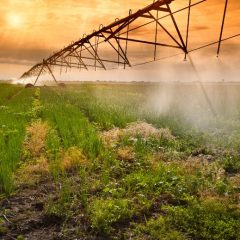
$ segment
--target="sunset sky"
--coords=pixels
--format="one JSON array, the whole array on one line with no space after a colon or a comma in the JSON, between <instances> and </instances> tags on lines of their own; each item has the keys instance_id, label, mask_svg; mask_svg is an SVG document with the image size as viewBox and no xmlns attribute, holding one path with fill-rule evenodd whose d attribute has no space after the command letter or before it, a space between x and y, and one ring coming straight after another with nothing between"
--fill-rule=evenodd
<instances>
[{"instance_id":1,"label":"sunset sky","mask_svg":"<svg viewBox=\"0 0 240 240\"><path fill-rule=\"evenodd\" d=\"M1 0L0 11L0 78L5 78L18 77L32 65L40 61L45 57L49 56L52 52L57 50L80 38L85 33L91 33L93 29L97 29L100 23L106 25L114 21L116 17L125 17L128 13L128 9L131 8L135 11L153 2L150 0L85 0ZM221 18L225 0L207 0L207 2L195 7L192 12L193 16L192 21L190 39L190 48L198 46L205 43L217 40L220 28ZM229 0L229 5L225 28L224 37L240 33L240 0ZM240 43L240 38L230 41L224 45L226 53L234 54L239 47ZM181 29L185 29L186 25L186 13L175 15ZM187 6L189 0L176 0L172 5L173 10ZM148 34L149 28L141 38L148 38ZM138 48L133 51L139 51Z\"/></svg>"}]
</instances>

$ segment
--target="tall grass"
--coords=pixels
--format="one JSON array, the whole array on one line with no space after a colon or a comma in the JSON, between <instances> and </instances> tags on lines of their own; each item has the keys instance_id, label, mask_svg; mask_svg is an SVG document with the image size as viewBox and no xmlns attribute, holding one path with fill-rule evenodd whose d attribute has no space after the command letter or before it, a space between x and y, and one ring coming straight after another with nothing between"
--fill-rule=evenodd
<instances>
[{"instance_id":1,"label":"tall grass","mask_svg":"<svg viewBox=\"0 0 240 240\"><path fill-rule=\"evenodd\" d=\"M22 86L18 85L2 84L0 84L0 104L2 105L6 102L11 100L11 98L12 98L22 90L23 90Z\"/></svg>"},{"instance_id":2,"label":"tall grass","mask_svg":"<svg viewBox=\"0 0 240 240\"><path fill-rule=\"evenodd\" d=\"M22 145L25 135L25 129L26 125L29 120L29 112L31 109L31 98L33 93L32 89L22 91L19 95L13 96L7 100L2 99L1 104L5 104L0 106L0 192L10 193L13 187L12 180L12 174L16 168L21 156ZM1 96L5 95L9 96L10 93L14 94L16 91L16 86L10 85L5 85L6 89L8 89L7 94L1 94L1 91L4 91L4 88L0 88L0 92ZM17 87L18 91L22 88Z\"/></svg>"},{"instance_id":3,"label":"tall grass","mask_svg":"<svg viewBox=\"0 0 240 240\"><path fill-rule=\"evenodd\" d=\"M43 110L43 120L47 120L56 130L58 135L61 140L61 146L64 150L74 146L79 147L89 158L93 159L97 157L100 153L101 147L101 142L96 132L95 128L91 125L86 117L81 113L80 109L70 103L61 95L50 89L42 89L41 91Z\"/></svg>"}]
</instances>

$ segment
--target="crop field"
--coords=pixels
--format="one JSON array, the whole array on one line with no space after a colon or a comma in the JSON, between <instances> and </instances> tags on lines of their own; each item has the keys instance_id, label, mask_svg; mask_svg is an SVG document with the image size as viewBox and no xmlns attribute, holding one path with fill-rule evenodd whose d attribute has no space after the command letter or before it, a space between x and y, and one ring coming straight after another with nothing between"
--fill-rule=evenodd
<instances>
[{"instance_id":1,"label":"crop field","mask_svg":"<svg viewBox=\"0 0 240 240\"><path fill-rule=\"evenodd\" d=\"M229 240L240 239L240 85L222 83L203 86L189 83L161 84L132 83L127 84L82 83L56 87L25 88L20 85L0 84L0 239L32 239L112 239L157 240L208 239Z\"/></svg>"}]
</instances>

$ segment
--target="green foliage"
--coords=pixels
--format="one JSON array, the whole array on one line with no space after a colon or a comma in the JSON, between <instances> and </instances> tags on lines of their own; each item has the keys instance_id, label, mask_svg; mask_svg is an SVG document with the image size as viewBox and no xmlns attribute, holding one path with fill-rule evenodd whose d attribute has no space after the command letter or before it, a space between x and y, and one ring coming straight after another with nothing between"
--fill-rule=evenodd
<instances>
[{"instance_id":1,"label":"green foliage","mask_svg":"<svg viewBox=\"0 0 240 240\"><path fill-rule=\"evenodd\" d=\"M50 161L55 160L57 160L59 157L59 155L61 147L61 140L59 136L58 135L57 131L53 128L51 127L48 133L46 141L46 146L48 158Z\"/></svg>"},{"instance_id":2,"label":"green foliage","mask_svg":"<svg viewBox=\"0 0 240 240\"><path fill-rule=\"evenodd\" d=\"M240 172L240 156L236 155L228 155L224 160L223 167L226 171L228 173L236 173Z\"/></svg>"},{"instance_id":3,"label":"green foliage","mask_svg":"<svg viewBox=\"0 0 240 240\"><path fill-rule=\"evenodd\" d=\"M10 194L13 189L12 175L16 168L19 162L21 154L23 141L25 136L25 129L26 125L29 120L28 112L30 111L31 107L31 101L28 100L31 99L33 93L32 89L23 89L23 87L12 85L4 85L3 89L1 84L0 95L0 103L5 105L0 107L0 193L4 192Z\"/></svg>"},{"instance_id":4,"label":"green foliage","mask_svg":"<svg viewBox=\"0 0 240 240\"><path fill-rule=\"evenodd\" d=\"M168 221L175 227L180 230L186 232L190 236L194 238L207 239L217 239L224 240L239 239L240 219L240 213L235 211L227 206L217 201L213 200L207 200L201 203L194 202L189 206L185 208L180 206L174 207L167 206L163 208L168 212Z\"/></svg>"},{"instance_id":5,"label":"green foliage","mask_svg":"<svg viewBox=\"0 0 240 240\"><path fill-rule=\"evenodd\" d=\"M170 209L192 209L191 202L199 198L199 192L209 190L220 196L226 196L232 192L228 181L223 177L217 177L219 167L209 167L208 172L204 173L199 170L194 171L190 175L186 174L181 166L181 162L190 155L212 155L211 147L207 147L207 143L212 140L211 135L199 131L183 124L182 119L176 115L159 115L144 109L144 89L138 89L138 94L128 86L127 95L124 87L117 87L116 90L107 86L99 86L97 95L95 90L96 86L83 85L78 88L71 86L65 89L42 89L43 118L50 122L52 126L56 126L54 133L50 133L48 147L50 155L55 156L55 162L59 157L59 151L73 146L77 146L84 150L84 154L93 161L90 169L80 169L81 186L78 197L87 209L92 227L99 233L103 233L112 236L116 233L119 226L124 222L125 226L132 223L132 217L134 216L140 219L145 215L151 214L156 205L162 202L174 206ZM117 142L115 147L104 147L98 135L98 131L107 130L114 127L124 128L129 122L138 120L146 121L159 128L164 127L170 128L174 135L174 139L161 138L159 139L151 137L146 139L141 137L124 138ZM172 212L168 209L166 217L152 218L146 219L146 223L136 224L137 234L150 239L187 239L192 233L186 228L178 228L182 223L177 224L173 222ZM134 159L129 162L117 159L117 148L125 146L132 147L134 154ZM160 159L152 166L155 156L159 152L164 156L164 163ZM208 225L204 225L204 231L208 233ZM73 202L74 196L64 202ZM65 203L58 204L57 210ZM208 235L210 239L214 235ZM193 223L192 228L196 227Z\"/></svg>"},{"instance_id":6,"label":"green foliage","mask_svg":"<svg viewBox=\"0 0 240 240\"><path fill-rule=\"evenodd\" d=\"M52 127L51 127L47 135L46 144L46 153L49 163L50 172L52 176L53 176L55 180L58 180L59 178L63 173L62 163L61 154L61 140L56 130Z\"/></svg>"},{"instance_id":7,"label":"green foliage","mask_svg":"<svg viewBox=\"0 0 240 240\"><path fill-rule=\"evenodd\" d=\"M64 98L60 95L51 90L47 89L42 89L42 103L44 107L43 119L49 121L52 125L56 125L57 134L61 140L61 147L67 149L71 147L76 146L83 150L83 153L91 159L95 159L100 153L101 149L101 142L93 126L89 123L87 118L83 115L77 107L65 102Z\"/></svg>"},{"instance_id":8,"label":"green foliage","mask_svg":"<svg viewBox=\"0 0 240 240\"><path fill-rule=\"evenodd\" d=\"M41 102L40 99L40 88L37 88L34 93L34 95L32 103L32 108L30 113L29 114L32 120L32 121L36 121L37 119L41 118L42 108Z\"/></svg>"},{"instance_id":9,"label":"green foliage","mask_svg":"<svg viewBox=\"0 0 240 240\"><path fill-rule=\"evenodd\" d=\"M1 216L0 219L0 238L1 236L2 235L7 232L8 229L4 226L4 222L5 222L3 218Z\"/></svg>"},{"instance_id":10,"label":"green foliage","mask_svg":"<svg viewBox=\"0 0 240 240\"><path fill-rule=\"evenodd\" d=\"M20 236L17 236L17 240L24 240L25 239L22 235L18 235Z\"/></svg>"},{"instance_id":11,"label":"green foliage","mask_svg":"<svg viewBox=\"0 0 240 240\"><path fill-rule=\"evenodd\" d=\"M186 193L188 192L187 186L185 183L185 178L179 174L178 169L171 166L160 165L157 169L153 170L144 170L132 173L126 176L122 181L125 188L127 192L131 192L133 194L140 193L149 197L154 196L161 195L159 194L170 192L177 196L181 197Z\"/></svg>"},{"instance_id":12,"label":"green foliage","mask_svg":"<svg viewBox=\"0 0 240 240\"><path fill-rule=\"evenodd\" d=\"M12 172L9 166L6 162L2 162L0 165L0 193L3 193L10 194L13 189Z\"/></svg>"},{"instance_id":13,"label":"green foliage","mask_svg":"<svg viewBox=\"0 0 240 240\"><path fill-rule=\"evenodd\" d=\"M58 200L50 200L46 210L48 215L53 216L60 218L62 218L67 217L70 211L69 210L69 205L71 201L70 201L73 194L71 190L72 190L70 181L66 180L64 180L61 184L61 189ZM60 182L60 179L59 180Z\"/></svg>"},{"instance_id":14,"label":"green foliage","mask_svg":"<svg viewBox=\"0 0 240 240\"><path fill-rule=\"evenodd\" d=\"M184 234L171 227L171 226L166 220L164 217L161 216L157 218L156 219L152 218L148 220L145 224L136 225L136 228L134 229L135 233L139 239L143 238L144 240L144 236L148 236L147 239L156 240L183 240L188 239Z\"/></svg>"},{"instance_id":15,"label":"green foliage","mask_svg":"<svg viewBox=\"0 0 240 240\"><path fill-rule=\"evenodd\" d=\"M88 208L89 208L91 223L92 223L92 227L98 231L99 233L110 234L112 230L112 228L114 224L123 222L128 219L132 217L133 213L133 209L131 209L130 202L126 199L107 199L103 200L97 199L92 201Z\"/></svg>"}]
</instances>

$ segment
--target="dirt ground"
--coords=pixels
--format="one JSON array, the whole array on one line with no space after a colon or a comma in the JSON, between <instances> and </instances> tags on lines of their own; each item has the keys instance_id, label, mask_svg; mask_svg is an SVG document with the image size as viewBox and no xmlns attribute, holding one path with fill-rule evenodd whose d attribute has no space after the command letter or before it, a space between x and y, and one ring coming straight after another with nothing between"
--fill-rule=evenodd
<instances>
[{"instance_id":1,"label":"dirt ground","mask_svg":"<svg viewBox=\"0 0 240 240\"><path fill-rule=\"evenodd\" d=\"M54 197L57 191L57 187L49 180L51 179L47 179L43 182L41 182L36 186L21 186L17 193L10 197L5 199L0 202L0 207L1 209L0 214L4 220L2 227L3 228L2 235L0 235L0 239L9 240L18 238L27 240L44 239L61 239L59 233L61 222L62 220L52 216L48 216L44 214L44 207L50 197Z\"/></svg>"}]
</instances>

